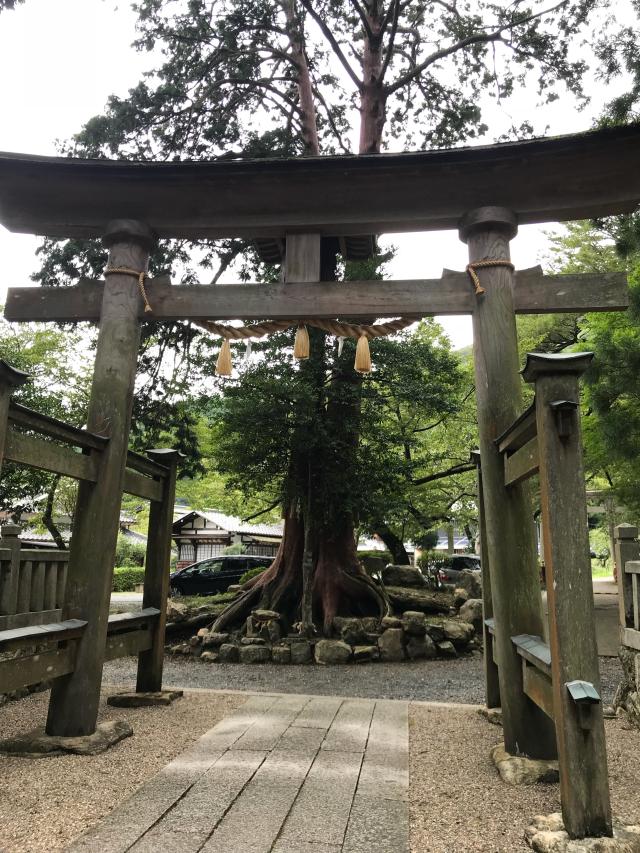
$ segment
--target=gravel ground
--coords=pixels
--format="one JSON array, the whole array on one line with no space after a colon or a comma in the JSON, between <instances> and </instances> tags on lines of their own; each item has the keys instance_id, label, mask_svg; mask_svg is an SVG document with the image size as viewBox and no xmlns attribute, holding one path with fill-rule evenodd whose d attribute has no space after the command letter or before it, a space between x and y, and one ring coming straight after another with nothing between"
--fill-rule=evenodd
<instances>
[{"instance_id":1,"label":"gravel ground","mask_svg":"<svg viewBox=\"0 0 640 853\"><path fill-rule=\"evenodd\" d=\"M534 816L560 810L559 785L508 786L501 782L489 756L490 749L501 740L501 729L490 724L471 709L431 707L412 705L410 720L410 827L412 853L513 853L530 851L523 838L524 830ZM628 823L638 823L640 819L640 794L638 790L640 775L640 733L620 720L606 721L606 726L613 813Z\"/></svg>"},{"instance_id":2,"label":"gravel ground","mask_svg":"<svg viewBox=\"0 0 640 853\"><path fill-rule=\"evenodd\" d=\"M134 736L124 740L101 755L90 757L68 755L31 759L0 756L0 777L2 781L0 800L0 853L51 853L61 849L105 815L167 763L244 701L243 696L190 693L167 708L122 709L105 706L107 691L103 696L100 709L100 721L125 718L133 725ZM44 724L49 693L44 691L0 708L0 728L3 736L11 736Z\"/></svg>"},{"instance_id":3,"label":"gravel ground","mask_svg":"<svg viewBox=\"0 0 640 853\"><path fill-rule=\"evenodd\" d=\"M442 660L395 664L386 663L363 664L329 667L305 665L297 666L222 664L209 664L181 656L170 656L165 659L165 686L192 687L225 690L241 690L345 696L368 698L383 698L480 704L484 702L482 654L474 654L452 660ZM123 658L106 664L104 677L105 683L130 684L135 681L135 658ZM617 658L600 658L604 702L610 703L621 676L621 667Z\"/></svg>"}]
</instances>

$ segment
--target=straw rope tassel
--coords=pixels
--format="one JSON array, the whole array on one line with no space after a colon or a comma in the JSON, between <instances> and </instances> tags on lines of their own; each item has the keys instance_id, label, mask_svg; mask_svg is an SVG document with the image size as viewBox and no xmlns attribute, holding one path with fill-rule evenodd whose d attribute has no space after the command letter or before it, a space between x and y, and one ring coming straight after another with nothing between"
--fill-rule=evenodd
<instances>
[{"instance_id":1,"label":"straw rope tassel","mask_svg":"<svg viewBox=\"0 0 640 853\"><path fill-rule=\"evenodd\" d=\"M216 375L221 376L232 376L232 363L229 339L224 338L216 364Z\"/></svg>"},{"instance_id":2,"label":"straw rope tassel","mask_svg":"<svg viewBox=\"0 0 640 853\"><path fill-rule=\"evenodd\" d=\"M366 373L370 372L372 368L372 364L368 339L366 334L361 334L357 341L354 369L360 373Z\"/></svg>"},{"instance_id":3,"label":"straw rope tassel","mask_svg":"<svg viewBox=\"0 0 640 853\"><path fill-rule=\"evenodd\" d=\"M308 331L305 325L299 323L296 333L294 347L294 358L299 359L308 359L310 355L310 344Z\"/></svg>"}]
</instances>

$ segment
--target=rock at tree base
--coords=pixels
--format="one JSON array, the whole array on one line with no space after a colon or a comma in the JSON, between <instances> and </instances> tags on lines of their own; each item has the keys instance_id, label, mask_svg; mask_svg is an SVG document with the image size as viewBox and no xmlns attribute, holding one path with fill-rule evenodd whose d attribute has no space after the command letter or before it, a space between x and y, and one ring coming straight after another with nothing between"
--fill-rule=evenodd
<instances>
[{"instance_id":1,"label":"rock at tree base","mask_svg":"<svg viewBox=\"0 0 640 853\"><path fill-rule=\"evenodd\" d=\"M445 619L442 623L445 639L450 640L457 649L462 649L466 647L468 643L472 640L475 634L473 626L466 622L449 619Z\"/></svg>"},{"instance_id":2,"label":"rock at tree base","mask_svg":"<svg viewBox=\"0 0 640 853\"><path fill-rule=\"evenodd\" d=\"M547 816L534 816L532 823L525 831L525 838L530 847L537 853L640 853L640 826L634 825L626 826L616 819L613 820L613 837L586 838L571 840L565 830L561 813L554 813Z\"/></svg>"},{"instance_id":3,"label":"rock at tree base","mask_svg":"<svg viewBox=\"0 0 640 853\"><path fill-rule=\"evenodd\" d=\"M467 590L463 588L455 588L453 592L453 603L455 608L458 609L469 599L469 594Z\"/></svg>"},{"instance_id":4,"label":"rock at tree base","mask_svg":"<svg viewBox=\"0 0 640 853\"><path fill-rule=\"evenodd\" d=\"M240 642L241 646L265 646L265 640L260 637L241 637Z\"/></svg>"},{"instance_id":5,"label":"rock at tree base","mask_svg":"<svg viewBox=\"0 0 640 853\"><path fill-rule=\"evenodd\" d=\"M384 631L379 640L378 644L382 661L389 662L398 662L404 660L403 635L402 629L395 628L391 628Z\"/></svg>"},{"instance_id":6,"label":"rock at tree base","mask_svg":"<svg viewBox=\"0 0 640 853\"><path fill-rule=\"evenodd\" d=\"M345 663L350 659L352 651L351 647L347 644L339 640L333 640L323 639L316 643L315 648L315 659L318 664L338 664Z\"/></svg>"},{"instance_id":7,"label":"rock at tree base","mask_svg":"<svg viewBox=\"0 0 640 853\"><path fill-rule=\"evenodd\" d=\"M217 663L219 660L219 656L218 652L214 651L204 651L200 656L200 660L206 663Z\"/></svg>"},{"instance_id":8,"label":"rock at tree base","mask_svg":"<svg viewBox=\"0 0 640 853\"><path fill-rule=\"evenodd\" d=\"M457 582L458 586L468 592L470 598L482 598L482 590L480 577L480 573L467 570L463 570L460 575Z\"/></svg>"},{"instance_id":9,"label":"rock at tree base","mask_svg":"<svg viewBox=\"0 0 640 853\"><path fill-rule=\"evenodd\" d=\"M72 753L80 755L93 755L103 752L112 745L133 734L133 730L130 724L123 720L99 722L94 733L86 736L71 737L51 736L45 734L44 727L37 728L26 734L0 741L0 753L25 757L38 758L47 755L61 755L65 753Z\"/></svg>"},{"instance_id":10,"label":"rock at tree base","mask_svg":"<svg viewBox=\"0 0 640 853\"><path fill-rule=\"evenodd\" d=\"M443 640L435 643L438 653L441 657L449 658L453 658L457 657L457 653L455 647L451 641L447 640Z\"/></svg>"},{"instance_id":11,"label":"rock at tree base","mask_svg":"<svg viewBox=\"0 0 640 853\"><path fill-rule=\"evenodd\" d=\"M239 655L240 663L249 664L260 664L269 662L271 658L271 650L267 647L263 645L248 645L239 647Z\"/></svg>"},{"instance_id":12,"label":"rock at tree base","mask_svg":"<svg viewBox=\"0 0 640 853\"><path fill-rule=\"evenodd\" d=\"M400 618L392 616L383 617L380 624L383 631L389 628L402 628L402 622Z\"/></svg>"},{"instance_id":13,"label":"rock at tree base","mask_svg":"<svg viewBox=\"0 0 640 853\"><path fill-rule=\"evenodd\" d=\"M202 644L204 648L212 648L218 647L225 643L227 643L229 639L229 633L213 632L207 631L202 640Z\"/></svg>"},{"instance_id":14,"label":"rock at tree base","mask_svg":"<svg viewBox=\"0 0 640 853\"><path fill-rule=\"evenodd\" d=\"M167 599L167 621L172 622L179 622L183 621L187 618L188 610L186 604L171 599Z\"/></svg>"},{"instance_id":15,"label":"rock at tree base","mask_svg":"<svg viewBox=\"0 0 640 853\"><path fill-rule=\"evenodd\" d=\"M427 625L424 613L415 611L405 611L402 616L402 626L406 634L417 637L421 637L425 635L427 631Z\"/></svg>"},{"instance_id":16,"label":"rock at tree base","mask_svg":"<svg viewBox=\"0 0 640 853\"><path fill-rule=\"evenodd\" d=\"M435 658L437 653L435 645L429 636L426 635L421 637L411 636L408 640L406 647L407 656L410 660L427 659Z\"/></svg>"},{"instance_id":17,"label":"rock at tree base","mask_svg":"<svg viewBox=\"0 0 640 853\"><path fill-rule=\"evenodd\" d=\"M484 707L479 709L478 713L483 717L490 723L497 726L502 726L502 712L500 707L494 708L488 708Z\"/></svg>"},{"instance_id":18,"label":"rock at tree base","mask_svg":"<svg viewBox=\"0 0 640 853\"><path fill-rule=\"evenodd\" d=\"M291 647L287 645L278 645L272 647L272 662L275 664L291 664Z\"/></svg>"},{"instance_id":19,"label":"rock at tree base","mask_svg":"<svg viewBox=\"0 0 640 853\"><path fill-rule=\"evenodd\" d=\"M219 647L218 654L220 663L235 663L239 661L239 650L237 646L229 643L225 643Z\"/></svg>"},{"instance_id":20,"label":"rock at tree base","mask_svg":"<svg viewBox=\"0 0 640 853\"><path fill-rule=\"evenodd\" d=\"M379 659L380 655L379 649L377 645L364 645L360 646L355 646L353 650L353 658L356 663L368 662Z\"/></svg>"},{"instance_id":21,"label":"rock at tree base","mask_svg":"<svg viewBox=\"0 0 640 853\"><path fill-rule=\"evenodd\" d=\"M183 697L183 690L164 690L156 692L125 692L112 695L107 698L107 704L116 707L141 707L164 706L170 705L176 699Z\"/></svg>"},{"instance_id":22,"label":"rock at tree base","mask_svg":"<svg viewBox=\"0 0 640 853\"><path fill-rule=\"evenodd\" d=\"M367 640L367 633L360 619L353 618L342 621L341 638L343 642L350 646L365 644Z\"/></svg>"},{"instance_id":23,"label":"rock at tree base","mask_svg":"<svg viewBox=\"0 0 640 853\"><path fill-rule=\"evenodd\" d=\"M402 612L407 611L420 611L424 613L448 613L453 603L453 597L447 592L431 592L427 590L387 586L386 591L388 597L395 610Z\"/></svg>"},{"instance_id":24,"label":"rock at tree base","mask_svg":"<svg viewBox=\"0 0 640 853\"><path fill-rule=\"evenodd\" d=\"M295 640L290 642L291 656L291 664L305 664L311 662L312 658L311 644L305 640Z\"/></svg>"},{"instance_id":25,"label":"rock at tree base","mask_svg":"<svg viewBox=\"0 0 640 853\"><path fill-rule=\"evenodd\" d=\"M405 565L388 565L381 572L382 579L385 586L401 587L422 588L427 587L427 583L422 573L417 567Z\"/></svg>"},{"instance_id":26,"label":"rock at tree base","mask_svg":"<svg viewBox=\"0 0 640 853\"><path fill-rule=\"evenodd\" d=\"M549 760L531 759L524 756L515 756L508 753L500 743L491 750L491 757L503 781L511 785L545 783L554 783L559 781L558 760Z\"/></svg>"},{"instance_id":27,"label":"rock at tree base","mask_svg":"<svg viewBox=\"0 0 640 853\"><path fill-rule=\"evenodd\" d=\"M460 607L459 616L462 621L473 625L475 631L478 636L482 636L483 616L483 603L481 599L469 599Z\"/></svg>"}]
</instances>

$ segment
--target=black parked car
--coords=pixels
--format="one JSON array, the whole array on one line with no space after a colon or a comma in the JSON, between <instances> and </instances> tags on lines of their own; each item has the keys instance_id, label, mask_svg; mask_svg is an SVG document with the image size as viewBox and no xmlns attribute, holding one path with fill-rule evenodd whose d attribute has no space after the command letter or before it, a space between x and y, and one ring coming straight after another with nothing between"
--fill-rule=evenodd
<instances>
[{"instance_id":1,"label":"black parked car","mask_svg":"<svg viewBox=\"0 0 640 853\"><path fill-rule=\"evenodd\" d=\"M248 570L259 567L266 568L273 562L271 558L265 557L241 555L224 555L197 562L183 568L170 575L170 589L172 595L211 595L226 591L229 585L238 583L242 575Z\"/></svg>"}]
</instances>

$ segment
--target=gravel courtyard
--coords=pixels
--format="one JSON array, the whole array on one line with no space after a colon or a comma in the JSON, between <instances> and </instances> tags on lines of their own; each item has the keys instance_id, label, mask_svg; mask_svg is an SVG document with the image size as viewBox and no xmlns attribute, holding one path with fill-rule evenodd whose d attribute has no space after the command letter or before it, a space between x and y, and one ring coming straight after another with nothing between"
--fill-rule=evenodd
<instances>
[{"instance_id":1,"label":"gravel courtyard","mask_svg":"<svg viewBox=\"0 0 640 853\"><path fill-rule=\"evenodd\" d=\"M306 665L297 666L222 664L211 664L180 656L169 656L165 659L164 682L166 686L228 690L240 690L344 696L474 704L482 704L484 700L482 653L475 653L457 659L405 662L401 664L385 663L354 664L329 667ZM123 658L105 664L104 679L105 684L132 684L135 680L136 658ZM618 658L599 658L605 705L611 702L622 673Z\"/></svg>"}]
</instances>

